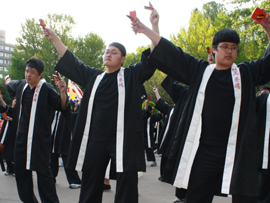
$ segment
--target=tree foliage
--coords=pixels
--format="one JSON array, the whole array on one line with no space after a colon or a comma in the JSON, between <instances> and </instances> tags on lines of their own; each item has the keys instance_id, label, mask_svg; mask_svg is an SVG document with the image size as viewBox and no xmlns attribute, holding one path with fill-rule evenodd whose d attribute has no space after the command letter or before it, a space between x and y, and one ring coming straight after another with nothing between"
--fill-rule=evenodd
<instances>
[{"instance_id":1,"label":"tree foliage","mask_svg":"<svg viewBox=\"0 0 270 203\"><path fill-rule=\"evenodd\" d=\"M38 25L35 19L27 19L25 23L21 25L22 27L21 33L21 37L16 39L18 44L14 51L13 55L11 59L11 65L9 71L11 79L20 79L24 78L24 74L25 64L26 60L34 56L39 58L43 61L45 68L43 75L46 80L50 82L50 77L54 72L54 68L60 58L60 57L52 42L43 36L43 32L42 28ZM100 68L102 64L102 56L105 45L104 41L97 34L91 33L77 38L73 38L71 34L72 30L76 24L72 16L68 15L59 14L48 14L45 20L47 26L54 30L63 43L80 59L86 64L95 67Z\"/></svg>"}]
</instances>

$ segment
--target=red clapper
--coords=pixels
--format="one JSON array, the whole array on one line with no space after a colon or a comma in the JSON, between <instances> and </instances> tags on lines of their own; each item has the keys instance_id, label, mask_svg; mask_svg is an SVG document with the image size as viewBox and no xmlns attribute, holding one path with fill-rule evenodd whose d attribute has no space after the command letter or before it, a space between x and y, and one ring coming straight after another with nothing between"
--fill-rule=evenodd
<instances>
[{"instance_id":1,"label":"red clapper","mask_svg":"<svg viewBox=\"0 0 270 203\"><path fill-rule=\"evenodd\" d=\"M259 21L263 21L265 19L266 13L265 11L259 8L256 8L253 12L251 16L252 19Z\"/></svg>"}]
</instances>

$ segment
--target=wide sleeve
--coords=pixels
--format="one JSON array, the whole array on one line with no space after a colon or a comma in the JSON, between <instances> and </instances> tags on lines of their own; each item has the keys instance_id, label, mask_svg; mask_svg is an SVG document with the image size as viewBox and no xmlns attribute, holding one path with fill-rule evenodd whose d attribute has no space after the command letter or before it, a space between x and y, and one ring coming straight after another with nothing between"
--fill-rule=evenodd
<instances>
[{"instance_id":1,"label":"wide sleeve","mask_svg":"<svg viewBox=\"0 0 270 203\"><path fill-rule=\"evenodd\" d=\"M62 74L66 77L70 79L81 86L85 88L88 80L89 80L91 74L99 74L103 72L103 71L86 65L81 61L77 58L75 57L71 51L67 50L61 59L60 59L55 68L55 70Z\"/></svg>"},{"instance_id":2,"label":"wide sleeve","mask_svg":"<svg viewBox=\"0 0 270 203\"><path fill-rule=\"evenodd\" d=\"M172 106L171 106L166 103L165 102L161 97L157 102L155 108L165 115L168 115L170 111L172 108Z\"/></svg>"},{"instance_id":3,"label":"wide sleeve","mask_svg":"<svg viewBox=\"0 0 270 203\"><path fill-rule=\"evenodd\" d=\"M10 96L13 97L16 95L19 85L21 82L21 80L17 81L19 80L14 80L10 81L7 85L7 89Z\"/></svg>"},{"instance_id":4,"label":"wide sleeve","mask_svg":"<svg viewBox=\"0 0 270 203\"><path fill-rule=\"evenodd\" d=\"M142 84L146 81L150 79L154 73L156 69L152 67L148 64L148 57L150 54L150 50L148 49L145 51L144 51L141 57L141 61L135 64L131 64L128 68L125 69L129 69L132 73L136 79L137 82L141 84Z\"/></svg>"},{"instance_id":5,"label":"wide sleeve","mask_svg":"<svg viewBox=\"0 0 270 203\"><path fill-rule=\"evenodd\" d=\"M161 38L160 42L155 48L148 59L148 63L155 68L160 70L165 73L169 76L176 80L185 84L189 85L192 80L197 74L201 67L206 67L210 64L204 59L200 60L183 51L181 48L177 47L169 41L164 38Z\"/></svg>"},{"instance_id":6,"label":"wide sleeve","mask_svg":"<svg viewBox=\"0 0 270 203\"><path fill-rule=\"evenodd\" d=\"M48 101L50 105L54 110L63 111L68 111L68 108L70 108L68 100L68 96L67 98L67 102L66 100L67 105L65 110L62 109L61 102L61 98L59 93L57 92L56 91L51 84L47 83L46 83L48 90Z\"/></svg>"},{"instance_id":7,"label":"wide sleeve","mask_svg":"<svg viewBox=\"0 0 270 203\"><path fill-rule=\"evenodd\" d=\"M270 61L270 47L268 46L265 53L264 57L260 58L258 60L247 62L239 63L240 71L243 69L248 68L251 70L251 75L253 78L253 79L255 86L260 85L264 85L270 81L270 65L269 67Z\"/></svg>"},{"instance_id":8,"label":"wide sleeve","mask_svg":"<svg viewBox=\"0 0 270 203\"><path fill-rule=\"evenodd\" d=\"M170 96L174 102L175 103L184 97L184 95L188 92L188 88L182 85L176 81L171 78L172 77L167 76L163 81L161 84L161 85Z\"/></svg>"}]
</instances>

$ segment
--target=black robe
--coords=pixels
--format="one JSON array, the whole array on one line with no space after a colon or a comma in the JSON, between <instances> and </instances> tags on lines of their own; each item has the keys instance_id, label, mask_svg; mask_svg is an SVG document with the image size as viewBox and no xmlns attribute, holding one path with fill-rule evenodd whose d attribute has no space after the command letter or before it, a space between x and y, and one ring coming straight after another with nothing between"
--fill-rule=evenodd
<instances>
[{"instance_id":1,"label":"black robe","mask_svg":"<svg viewBox=\"0 0 270 203\"><path fill-rule=\"evenodd\" d=\"M257 108L257 114L258 112L257 118L258 136L258 160L259 168L262 168L263 155L264 143L265 134L266 120L266 114L267 98L268 100L269 93L262 93L262 94L257 96L256 98ZM268 169L269 167L269 161L268 163ZM268 148L268 153L270 152Z\"/></svg>"},{"instance_id":2,"label":"black robe","mask_svg":"<svg viewBox=\"0 0 270 203\"><path fill-rule=\"evenodd\" d=\"M5 120L4 119L3 124L1 130L0 136L0 140L1 140L4 134L6 126L7 127L4 143L4 149L0 157L5 160L13 162L14 160L14 149L15 137L16 133L14 132L14 128L16 128L16 123L13 123L13 121L9 121L7 126L7 121ZM0 112L2 113L6 112L9 117L13 118L14 109L11 107L6 108L6 110L1 104L0 107Z\"/></svg>"},{"instance_id":3,"label":"black robe","mask_svg":"<svg viewBox=\"0 0 270 203\"><path fill-rule=\"evenodd\" d=\"M46 172L50 166L51 154L52 149L51 146L51 110L52 108L56 110L62 110L61 105L61 100L60 96L56 91L50 83L44 82L40 90L36 111L34 127L32 144L31 161L30 166L30 170L41 172ZM15 80L8 83L8 90L11 95L16 95L16 101L15 112L14 117L19 120L20 109L22 101L22 92L26 82L23 78L23 80L15 81ZM27 146L25 146L25 150L27 150ZM16 140L14 145L16 146ZM15 151L16 154L16 147Z\"/></svg>"},{"instance_id":4,"label":"black robe","mask_svg":"<svg viewBox=\"0 0 270 203\"><path fill-rule=\"evenodd\" d=\"M152 76L155 70L148 68L146 61L146 57L143 56L141 62L134 65L130 65L129 67L124 69L125 89L125 94L124 129L123 161L123 172L132 171L145 171L146 167L145 163L142 128L141 103L141 85ZM77 162L86 120L89 99L96 77L103 72L102 70L90 67L79 61L68 49L58 63L55 69L65 76L86 89L85 90L83 98L75 125L68 161L68 167L72 169L76 167ZM150 55L149 51L144 55Z\"/></svg>"},{"instance_id":5,"label":"black robe","mask_svg":"<svg viewBox=\"0 0 270 203\"><path fill-rule=\"evenodd\" d=\"M254 61L240 63L238 66L240 70L242 86L242 98L238 131L236 152L230 188L230 194L250 196L258 196L258 176L257 143L256 107L255 92L255 86L266 84L270 79L270 70L269 65L270 63L269 50L268 46L264 57ZM179 138L175 140L167 163L167 167L163 177L166 182L173 183L175 178L180 160L192 117L197 95L205 69L209 64L207 61L198 59L186 53L180 48L177 47L167 40L162 37L160 41L153 51L149 59L149 64L167 74L175 80L183 83L189 85L190 96L188 97L186 105L183 112L177 132Z\"/></svg>"},{"instance_id":6,"label":"black robe","mask_svg":"<svg viewBox=\"0 0 270 203\"><path fill-rule=\"evenodd\" d=\"M143 118L142 120L143 126L144 142L145 148L154 148L154 127L155 123L161 120L162 118L162 114L158 113L152 115L147 111L145 111L145 109L142 110ZM147 130L149 124L150 136L150 144L148 138L148 134ZM148 120L150 117L150 121L148 125ZM150 146L152 147L149 147Z\"/></svg>"},{"instance_id":7,"label":"black robe","mask_svg":"<svg viewBox=\"0 0 270 203\"><path fill-rule=\"evenodd\" d=\"M174 110L173 114L171 116L170 125L167 131L166 137L164 139L159 149L159 153L164 157L168 157L171 149L174 138L176 135L177 128L184 108L185 106L188 95L188 88L185 87L180 84L176 83L172 78L168 77L166 77L164 81L163 81L161 85L166 91L170 96L174 102L175 103ZM163 134L165 130L165 126L162 132ZM155 107L158 108L158 106Z\"/></svg>"}]
</instances>

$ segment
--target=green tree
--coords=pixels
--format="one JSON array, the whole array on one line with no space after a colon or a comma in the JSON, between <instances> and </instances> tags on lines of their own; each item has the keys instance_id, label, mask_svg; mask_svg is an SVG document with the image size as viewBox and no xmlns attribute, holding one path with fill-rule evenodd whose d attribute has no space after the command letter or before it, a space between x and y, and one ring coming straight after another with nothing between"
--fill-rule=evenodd
<instances>
[{"instance_id":1,"label":"green tree","mask_svg":"<svg viewBox=\"0 0 270 203\"><path fill-rule=\"evenodd\" d=\"M153 86L155 86L157 87L162 98L169 103L172 104L172 100L171 99L167 93L161 86L162 81L165 79L166 76L167 75L158 70L156 70L154 74L149 80L144 83L145 89L147 93L148 96L152 96L151 102L152 101L156 102L156 97L153 91ZM134 64L140 62L141 58L142 52L151 47L150 46L150 45L146 46L143 46L139 47L136 49L136 53L131 53L127 54L126 59L123 65L124 67L128 67L130 64Z\"/></svg>"},{"instance_id":2,"label":"green tree","mask_svg":"<svg viewBox=\"0 0 270 203\"><path fill-rule=\"evenodd\" d=\"M85 35L84 37L80 36L75 40L74 45L75 48L74 53L78 58L86 64L92 67L99 68L97 69L102 69L103 61L103 56L102 58L105 48L105 43L102 39L101 37L96 34L91 32L91 33Z\"/></svg>"},{"instance_id":3,"label":"green tree","mask_svg":"<svg viewBox=\"0 0 270 203\"><path fill-rule=\"evenodd\" d=\"M16 39L18 44L11 59L11 65L9 71L11 79L20 79L24 78L25 63L27 59L34 56L39 58L43 61L45 68L43 75L47 82L51 80L50 76L54 73L54 68L58 61L60 57L52 42L43 36L43 31L41 27L37 25L35 19L27 19L24 25L22 23L21 37ZM93 33L89 33L84 37L81 36L75 39L71 36L71 32L76 24L73 18L69 15L48 14L45 20L47 26L54 30L57 35L68 48L70 50L76 54L78 54L78 57L87 64L97 68L101 67L102 61L102 54L105 47L103 40L97 35Z\"/></svg>"}]
</instances>

